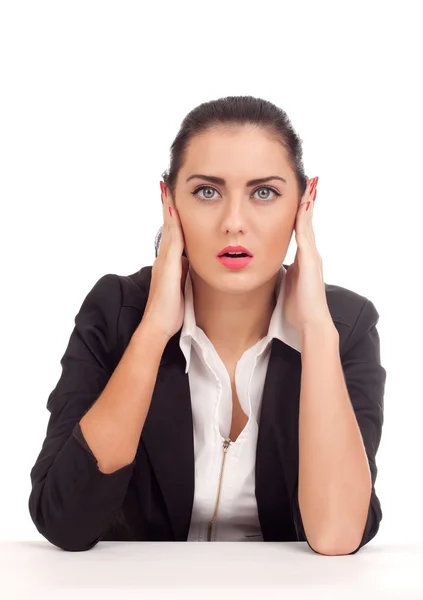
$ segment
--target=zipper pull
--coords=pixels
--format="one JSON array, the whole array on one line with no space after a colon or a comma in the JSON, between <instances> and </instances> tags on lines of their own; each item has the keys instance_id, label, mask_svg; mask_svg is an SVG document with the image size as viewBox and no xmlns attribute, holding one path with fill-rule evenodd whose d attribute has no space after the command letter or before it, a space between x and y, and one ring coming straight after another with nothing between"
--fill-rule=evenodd
<instances>
[{"instance_id":1,"label":"zipper pull","mask_svg":"<svg viewBox=\"0 0 423 600\"><path fill-rule=\"evenodd\" d=\"M230 438L228 438L223 441L223 451L226 453L229 446L233 443L231 439L230 441Z\"/></svg>"}]
</instances>

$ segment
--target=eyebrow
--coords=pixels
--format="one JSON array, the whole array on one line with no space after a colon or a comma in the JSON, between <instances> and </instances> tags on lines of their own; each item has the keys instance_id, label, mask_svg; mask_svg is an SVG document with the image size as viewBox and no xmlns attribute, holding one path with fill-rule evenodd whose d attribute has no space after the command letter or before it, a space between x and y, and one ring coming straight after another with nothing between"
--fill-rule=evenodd
<instances>
[{"instance_id":1,"label":"eyebrow","mask_svg":"<svg viewBox=\"0 0 423 600\"><path fill-rule=\"evenodd\" d=\"M219 177L200 174L194 174L187 178L186 183L192 179L195 178L203 179L216 184L224 186L226 185L225 179ZM246 182L247 187L266 182L272 180L277 179L287 183L285 179L279 176L269 176L269 177L254 179Z\"/></svg>"}]
</instances>

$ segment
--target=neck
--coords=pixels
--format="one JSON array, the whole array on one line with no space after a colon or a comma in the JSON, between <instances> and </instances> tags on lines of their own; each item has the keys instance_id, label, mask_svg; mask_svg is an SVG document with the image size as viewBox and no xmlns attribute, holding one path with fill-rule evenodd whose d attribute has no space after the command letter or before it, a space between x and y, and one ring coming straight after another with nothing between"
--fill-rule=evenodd
<instances>
[{"instance_id":1,"label":"neck","mask_svg":"<svg viewBox=\"0 0 423 600\"><path fill-rule=\"evenodd\" d=\"M279 273L257 288L243 292L236 293L212 287L190 270L193 294L193 299L196 322L197 326L202 329L216 349L232 355L240 355L267 335L270 322L276 303L275 287L278 279Z\"/></svg>"}]
</instances>

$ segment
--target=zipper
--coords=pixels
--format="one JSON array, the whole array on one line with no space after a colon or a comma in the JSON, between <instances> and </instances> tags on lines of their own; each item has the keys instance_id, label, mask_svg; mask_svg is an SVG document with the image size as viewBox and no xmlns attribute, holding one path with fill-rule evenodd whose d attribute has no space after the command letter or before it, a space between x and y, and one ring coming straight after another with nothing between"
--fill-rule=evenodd
<instances>
[{"instance_id":1,"label":"zipper","mask_svg":"<svg viewBox=\"0 0 423 600\"><path fill-rule=\"evenodd\" d=\"M221 489L222 480L225 463L226 455L228 448L233 442L228 438L223 441L223 453L220 474L219 479L219 483L217 496L214 513L212 518L208 525L208 530L207 541L211 541L212 529L213 525L217 519L218 508L220 499Z\"/></svg>"}]
</instances>

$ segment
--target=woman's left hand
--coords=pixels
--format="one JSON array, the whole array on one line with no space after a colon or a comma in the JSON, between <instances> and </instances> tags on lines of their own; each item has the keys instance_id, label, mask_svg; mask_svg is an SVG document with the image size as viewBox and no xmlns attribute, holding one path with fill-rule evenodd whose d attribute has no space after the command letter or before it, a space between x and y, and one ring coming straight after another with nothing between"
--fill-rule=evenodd
<instances>
[{"instance_id":1,"label":"woman's left hand","mask_svg":"<svg viewBox=\"0 0 423 600\"><path fill-rule=\"evenodd\" d=\"M315 190L318 179L317 177L307 181L307 187L298 210L295 223L295 237L297 244L297 250L294 262L289 266L285 275L286 284L284 306L286 317L289 322L301 336L306 326L318 324L333 324L327 302L324 283L322 259L316 247L312 218L314 208ZM308 202L310 208L306 210Z\"/></svg>"}]
</instances>

